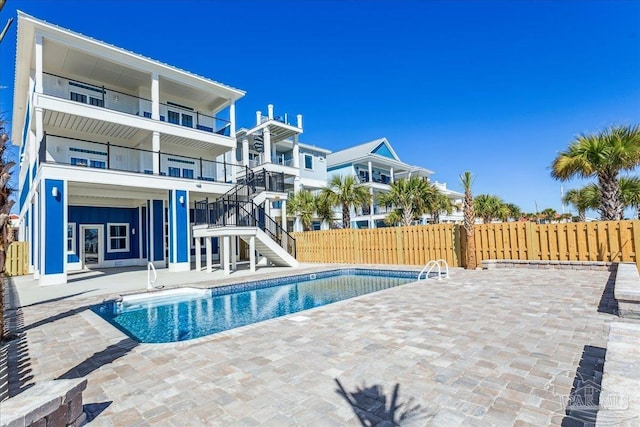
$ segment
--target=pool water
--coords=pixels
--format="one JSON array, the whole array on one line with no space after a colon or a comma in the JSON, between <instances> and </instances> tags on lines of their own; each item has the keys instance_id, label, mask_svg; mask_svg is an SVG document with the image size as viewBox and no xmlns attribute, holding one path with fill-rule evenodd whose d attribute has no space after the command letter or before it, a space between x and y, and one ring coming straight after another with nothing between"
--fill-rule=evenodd
<instances>
[{"instance_id":1,"label":"pool water","mask_svg":"<svg viewBox=\"0 0 640 427\"><path fill-rule=\"evenodd\" d=\"M328 304L346 299L415 281L417 277L417 272L382 271L350 269L292 277L287 283L287 278L276 279L279 285L273 286L273 280L209 289L191 294L162 295L142 297L138 296L129 301L125 298L122 302L110 301L92 308L92 310L137 341L147 343L162 343L188 340Z\"/></svg>"}]
</instances>

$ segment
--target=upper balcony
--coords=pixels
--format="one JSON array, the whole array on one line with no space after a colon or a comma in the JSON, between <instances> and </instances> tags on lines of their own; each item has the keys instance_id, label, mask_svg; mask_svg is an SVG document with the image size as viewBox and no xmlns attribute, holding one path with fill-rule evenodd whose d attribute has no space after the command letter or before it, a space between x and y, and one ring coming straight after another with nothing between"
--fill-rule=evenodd
<instances>
[{"instance_id":1,"label":"upper balcony","mask_svg":"<svg viewBox=\"0 0 640 427\"><path fill-rule=\"evenodd\" d=\"M55 74L43 73L43 94L48 95L82 104L103 108L145 118L152 119L152 100L130 94L123 91L82 81L66 78ZM231 121L227 118L217 117L171 101L159 102L159 121L173 124L210 133L214 133L230 137Z\"/></svg>"}]
</instances>

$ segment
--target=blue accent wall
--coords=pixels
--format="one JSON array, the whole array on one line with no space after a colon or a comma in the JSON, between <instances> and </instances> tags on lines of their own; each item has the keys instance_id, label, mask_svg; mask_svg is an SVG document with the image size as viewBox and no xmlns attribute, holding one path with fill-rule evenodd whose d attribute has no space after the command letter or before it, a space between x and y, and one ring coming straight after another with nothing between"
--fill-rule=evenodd
<instances>
[{"instance_id":1,"label":"blue accent wall","mask_svg":"<svg viewBox=\"0 0 640 427\"><path fill-rule=\"evenodd\" d=\"M63 234L64 220L64 181L47 179L44 184L45 206L45 227L44 234L45 252L44 275L64 273L64 256L66 252L65 232ZM54 188L57 188L57 195L54 197L52 193Z\"/></svg>"},{"instance_id":2,"label":"blue accent wall","mask_svg":"<svg viewBox=\"0 0 640 427\"><path fill-rule=\"evenodd\" d=\"M87 206L69 206L68 222L75 222L76 226L75 243L78 254L82 243L80 233L80 225L87 224L102 224L103 228L103 252L105 261L122 259L139 258L139 241L137 234L139 231L139 225L138 208L91 207ZM125 252L107 252L108 244L108 236L107 223L129 223L129 251ZM136 229L136 234L132 236L132 229ZM66 251L66 243L64 246Z\"/></svg>"},{"instance_id":3,"label":"blue accent wall","mask_svg":"<svg viewBox=\"0 0 640 427\"><path fill-rule=\"evenodd\" d=\"M26 198L29 192L30 188L31 181L29 172L27 171L26 175L25 173L25 178L21 186L20 194L19 207L19 212L21 212L23 208Z\"/></svg>"},{"instance_id":4,"label":"blue accent wall","mask_svg":"<svg viewBox=\"0 0 640 427\"><path fill-rule=\"evenodd\" d=\"M392 159L397 160L392 153L386 143L383 142L377 147L372 151L372 153Z\"/></svg>"},{"instance_id":5,"label":"blue accent wall","mask_svg":"<svg viewBox=\"0 0 640 427\"><path fill-rule=\"evenodd\" d=\"M153 225L154 227L153 232L154 240L153 255L153 260L164 260L164 217L163 213L164 209L162 200L152 200L153 208Z\"/></svg>"},{"instance_id":6,"label":"blue accent wall","mask_svg":"<svg viewBox=\"0 0 640 427\"><path fill-rule=\"evenodd\" d=\"M169 244L170 262L179 263L184 263L189 261L189 254L190 250L189 243L187 239L189 223L189 213L187 201L187 192L183 190L170 191L169 204ZM174 235L176 240L175 245L175 254L174 251L174 243L173 241ZM185 201L182 203L179 202L181 197Z\"/></svg>"}]
</instances>

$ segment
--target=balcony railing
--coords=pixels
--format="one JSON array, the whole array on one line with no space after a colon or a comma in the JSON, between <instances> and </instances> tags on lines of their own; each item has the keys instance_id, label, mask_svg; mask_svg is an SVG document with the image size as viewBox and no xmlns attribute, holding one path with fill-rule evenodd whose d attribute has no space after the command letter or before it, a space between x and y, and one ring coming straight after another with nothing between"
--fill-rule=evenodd
<instances>
[{"instance_id":1,"label":"balcony railing","mask_svg":"<svg viewBox=\"0 0 640 427\"><path fill-rule=\"evenodd\" d=\"M114 170L151 175L154 175L154 162L157 163L157 175L205 181L230 182L232 175L231 165L221 162L204 158L198 158L128 147L107 143L101 143L73 138L45 134L40 146L39 157L40 164L48 162L90 168Z\"/></svg>"},{"instance_id":2,"label":"balcony railing","mask_svg":"<svg viewBox=\"0 0 640 427\"><path fill-rule=\"evenodd\" d=\"M79 81L48 73L43 73L43 88L44 94L98 107L151 119L152 101L147 99L105 87ZM230 136L231 123L227 120L209 115L185 106L170 102L160 103L160 121L166 122L211 133L215 133L226 136Z\"/></svg>"}]
</instances>

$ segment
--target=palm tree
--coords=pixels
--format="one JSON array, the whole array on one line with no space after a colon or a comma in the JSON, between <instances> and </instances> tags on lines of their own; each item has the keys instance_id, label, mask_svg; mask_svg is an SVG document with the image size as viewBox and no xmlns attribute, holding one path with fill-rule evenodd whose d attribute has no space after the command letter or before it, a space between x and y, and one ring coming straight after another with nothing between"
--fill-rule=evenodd
<instances>
[{"instance_id":1,"label":"palm tree","mask_svg":"<svg viewBox=\"0 0 640 427\"><path fill-rule=\"evenodd\" d=\"M504 205L508 213L507 217L513 219L514 221L518 221L523 215L523 213L521 209L516 205L512 203L507 203Z\"/></svg>"},{"instance_id":2,"label":"palm tree","mask_svg":"<svg viewBox=\"0 0 640 427\"><path fill-rule=\"evenodd\" d=\"M628 207L633 207L637 209L637 219L640 219L640 177L622 177L619 179L619 183L621 195L621 200L625 208Z\"/></svg>"},{"instance_id":3,"label":"palm tree","mask_svg":"<svg viewBox=\"0 0 640 427\"><path fill-rule=\"evenodd\" d=\"M336 228L335 220L334 219L335 213L332 205L328 197L324 193L320 193L315 196L314 202L315 206L315 210L318 217L322 222L326 222L329 226L329 228Z\"/></svg>"},{"instance_id":4,"label":"palm tree","mask_svg":"<svg viewBox=\"0 0 640 427\"><path fill-rule=\"evenodd\" d=\"M448 215L451 214L456 207L453 203L450 198L433 186L435 190L435 194L431 198L426 201L427 205L427 208L433 219L433 224L440 224L440 214L445 211Z\"/></svg>"},{"instance_id":5,"label":"palm tree","mask_svg":"<svg viewBox=\"0 0 640 427\"><path fill-rule=\"evenodd\" d=\"M342 209L342 216L343 228L350 228L350 222L351 218L350 211L352 207L366 205L370 204L371 200L371 195L366 187L358 183L354 176L342 176L336 175L331 180L329 186L323 189L323 194L327 199L331 206L340 206Z\"/></svg>"},{"instance_id":6,"label":"palm tree","mask_svg":"<svg viewBox=\"0 0 640 427\"><path fill-rule=\"evenodd\" d=\"M433 197L432 193L435 188L431 186L424 180L420 177L416 176L399 179L392 183L388 192L381 194L378 199L379 204L390 206L394 206L396 214L399 216L401 224L405 226L411 225L412 221L421 216L427 209L426 201ZM397 218L393 215L391 221Z\"/></svg>"},{"instance_id":7,"label":"palm tree","mask_svg":"<svg viewBox=\"0 0 640 427\"><path fill-rule=\"evenodd\" d=\"M586 221L586 211L589 209L598 209L600 195L597 185L591 184L579 189L571 189L567 191L562 200L563 204L569 204L574 206L578 214L580 223Z\"/></svg>"},{"instance_id":8,"label":"palm tree","mask_svg":"<svg viewBox=\"0 0 640 427\"><path fill-rule=\"evenodd\" d=\"M477 262L475 252L475 241L474 230L475 222L474 201L471 189L472 183L473 181L471 172L466 171L459 177L465 193L463 208L464 216L463 226L465 230L466 238L465 250L466 258L466 269L475 269L477 266Z\"/></svg>"},{"instance_id":9,"label":"palm tree","mask_svg":"<svg viewBox=\"0 0 640 427\"><path fill-rule=\"evenodd\" d=\"M556 219L557 215L557 211L555 209L551 208L545 208L541 213L542 218L547 221L550 222Z\"/></svg>"},{"instance_id":10,"label":"palm tree","mask_svg":"<svg viewBox=\"0 0 640 427\"><path fill-rule=\"evenodd\" d=\"M618 181L618 176L621 171L631 170L640 164L640 126L626 126L612 127L597 134L588 135L584 134L576 137L567 150L560 152L553 162L551 168L551 174L553 178L563 181L576 177L585 178L597 176L600 193L599 211L603 220L618 220L623 218L623 204L620 198L620 189Z\"/></svg>"},{"instance_id":11,"label":"palm tree","mask_svg":"<svg viewBox=\"0 0 640 427\"><path fill-rule=\"evenodd\" d=\"M307 190L300 190L289 198L287 206L289 212L293 214L300 219L304 231L310 231L311 229L312 222L316 209L315 199L312 193Z\"/></svg>"},{"instance_id":12,"label":"palm tree","mask_svg":"<svg viewBox=\"0 0 640 427\"><path fill-rule=\"evenodd\" d=\"M494 195L484 194L479 194L474 200L474 207L476 215L480 216L485 224L490 223L494 218L498 218L500 215L500 207L504 204L500 197Z\"/></svg>"}]
</instances>

